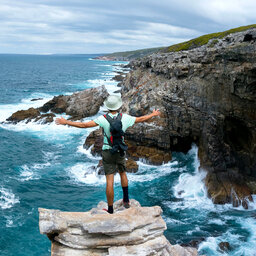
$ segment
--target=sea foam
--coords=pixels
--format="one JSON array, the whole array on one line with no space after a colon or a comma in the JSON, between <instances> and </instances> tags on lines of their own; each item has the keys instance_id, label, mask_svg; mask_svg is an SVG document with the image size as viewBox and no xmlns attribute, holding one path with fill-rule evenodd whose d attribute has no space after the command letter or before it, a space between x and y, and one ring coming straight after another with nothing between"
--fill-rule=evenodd
<instances>
[{"instance_id":1,"label":"sea foam","mask_svg":"<svg viewBox=\"0 0 256 256\"><path fill-rule=\"evenodd\" d=\"M3 209L7 209L13 207L13 205L19 203L19 198L15 196L16 195L12 193L11 189L7 189L3 187L0 187L0 207Z\"/></svg>"}]
</instances>

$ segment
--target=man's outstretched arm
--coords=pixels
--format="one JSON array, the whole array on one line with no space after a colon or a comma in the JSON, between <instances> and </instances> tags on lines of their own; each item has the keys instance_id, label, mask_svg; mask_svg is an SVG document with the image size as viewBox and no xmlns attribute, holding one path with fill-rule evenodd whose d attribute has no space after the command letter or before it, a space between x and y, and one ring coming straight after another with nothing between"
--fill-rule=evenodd
<instances>
[{"instance_id":1,"label":"man's outstretched arm","mask_svg":"<svg viewBox=\"0 0 256 256\"><path fill-rule=\"evenodd\" d=\"M73 122L69 120L67 120L62 117L61 118L57 118L55 121L56 124L59 125L66 125L73 126L79 128L86 128L95 127L99 125L93 121L83 122Z\"/></svg>"},{"instance_id":2,"label":"man's outstretched arm","mask_svg":"<svg viewBox=\"0 0 256 256\"><path fill-rule=\"evenodd\" d=\"M156 110L154 109L152 113L148 115L140 116L142 117L136 117L135 123L144 122L155 116L159 116L161 113L158 109Z\"/></svg>"}]
</instances>

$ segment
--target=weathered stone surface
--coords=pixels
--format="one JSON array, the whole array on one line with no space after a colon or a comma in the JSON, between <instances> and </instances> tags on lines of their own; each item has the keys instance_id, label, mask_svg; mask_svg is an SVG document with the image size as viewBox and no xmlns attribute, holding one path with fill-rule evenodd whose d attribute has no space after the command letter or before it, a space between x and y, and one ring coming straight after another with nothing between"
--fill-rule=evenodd
<instances>
[{"instance_id":1,"label":"weathered stone surface","mask_svg":"<svg viewBox=\"0 0 256 256\"><path fill-rule=\"evenodd\" d=\"M127 153L127 155L133 159L137 160L141 159L141 158L146 160L147 161L152 164L159 165L169 162L171 159L171 152L167 152L156 147L143 146L137 143L131 141L127 141L128 148Z\"/></svg>"},{"instance_id":2,"label":"weathered stone surface","mask_svg":"<svg viewBox=\"0 0 256 256\"><path fill-rule=\"evenodd\" d=\"M221 251L226 252L230 250L231 250L230 244L227 242L220 242L219 245L218 245Z\"/></svg>"},{"instance_id":3,"label":"weathered stone surface","mask_svg":"<svg viewBox=\"0 0 256 256\"><path fill-rule=\"evenodd\" d=\"M150 123L136 124L131 130L127 131L127 139L138 142L168 151L187 151L193 142L198 145L201 167L214 173L237 169L243 177L256 177L256 37L256 29L251 29L246 31L232 34L221 39L213 45L211 41L206 45L193 50L160 54L155 54L131 62L130 66L133 70L127 75L122 84L123 111L136 116L147 114L155 108L159 108L163 115L154 119ZM228 180L224 182L234 185L235 194L243 194L247 196L247 192L240 193L240 188L246 184L236 184L237 180ZM216 193L223 188L223 186L216 186ZM215 200L216 203L223 200ZM151 129L147 130L148 125Z\"/></svg>"},{"instance_id":4,"label":"weathered stone surface","mask_svg":"<svg viewBox=\"0 0 256 256\"><path fill-rule=\"evenodd\" d=\"M37 117L41 114L40 113L37 109L33 108L29 108L28 110L21 110L16 112L9 117L6 121L10 121L16 123L22 121L27 120L27 123L28 122Z\"/></svg>"},{"instance_id":5,"label":"weathered stone surface","mask_svg":"<svg viewBox=\"0 0 256 256\"><path fill-rule=\"evenodd\" d=\"M33 98L35 99L31 99L31 101L36 101L44 99L42 98Z\"/></svg>"},{"instance_id":6,"label":"weathered stone surface","mask_svg":"<svg viewBox=\"0 0 256 256\"><path fill-rule=\"evenodd\" d=\"M102 209L107 207L106 202L100 202L97 207L88 212L63 212L56 210L39 209L39 226L41 234L46 234L52 242L52 256L79 255L123 255L143 255L147 256L152 255L197 255L196 249L188 248L183 248L177 245L173 246L167 241L163 234L167 226L161 216L162 211L159 206L149 207L141 207L139 203L131 198L130 202L131 208L125 209L122 204L122 199L114 203L114 214L109 214Z\"/></svg>"},{"instance_id":7,"label":"weathered stone surface","mask_svg":"<svg viewBox=\"0 0 256 256\"><path fill-rule=\"evenodd\" d=\"M113 80L117 81L118 82L123 81L124 77L125 74L121 72L119 74L114 76L112 79Z\"/></svg>"},{"instance_id":8,"label":"weathered stone surface","mask_svg":"<svg viewBox=\"0 0 256 256\"><path fill-rule=\"evenodd\" d=\"M55 113L60 114L65 112L67 107L67 101L69 97L70 96L66 96L60 95L58 96L56 96L51 100L47 102L41 107L38 109L42 112L46 112L51 111Z\"/></svg>"},{"instance_id":9,"label":"weathered stone surface","mask_svg":"<svg viewBox=\"0 0 256 256\"><path fill-rule=\"evenodd\" d=\"M100 106L102 106L104 101L107 97L109 95L104 85L101 86L96 88L94 88L88 89L81 92L78 92L73 94L68 98L67 103L66 114L70 115L75 119L79 119L97 114L99 110Z\"/></svg>"},{"instance_id":10,"label":"weathered stone surface","mask_svg":"<svg viewBox=\"0 0 256 256\"><path fill-rule=\"evenodd\" d=\"M162 211L160 207L156 206L152 207L141 207L139 203L131 198L130 202L131 208L125 209L122 204L122 199L114 203L114 214L109 214L102 209L107 207L106 202L100 202L97 207L88 212L62 212L58 210L49 210L39 208L39 226L41 234L46 234L52 242L52 256L67 255L113 255L143 255L147 256L152 255L197 255L196 249L188 248L183 248L177 245L173 246L169 243L163 235L166 225L161 216ZM184 254L177 254L182 252Z\"/></svg>"},{"instance_id":11,"label":"weathered stone surface","mask_svg":"<svg viewBox=\"0 0 256 256\"><path fill-rule=\"evenodd\" d=\"M91 147L91 153L94 155L101 155L103 143L103 133L102 128L92 131L89 135L88 135L83 146L83 147L87 149Z\"/></svg>"},{"instance_id":12,"label":"weathered stone surface","mask_svg":"<svg viewBox=\"0 0 256 256\"><path fill-rule=\"evenodd\" d=\"M138 170L138 165L133 159L129 158L128 158L126 162L126 164L127 172L132 173L136 173Z\"/></svg>"},{"instance_id":13,"label":"weathered stone surface","mask_svg":"<svg viewBox=\"0 0 256 256\"><path fill-rule=\"evenodd\" d=\"M51 113L47 113L49 114L42 114L36 118L35 119L34 121L36 122L40 120L41 123L46 124L44 123L49 123L53 122L54 118L55 116L56 118L55 114Z\"/></svg>"},{"instance_id":14,"label":"weathered stone surface","mask_svg":"<svg viewBox=\"0 0 256 256\"><path fill-rule=\"evenodd\" d=\"M245 182L243 176L236 171L232 170L229 170L225 172L216 172L218 173L209 172L206 177L205 182L208 189L208 192L214 203L220 204L231 203L236 207L242 205L247 210L249 201L253 201L250 189Z\"/></svg>"},{"instance_id":15,"label":"weathered stone surface","mask_svg":"<svg viewBox=\"0 0 256 256\"><path fill-rule=\"evenodd\" d=\"M72 95L67 96L59 95L61 96L56 96L51 100L46 103L41 107L37 108L38 109L31 108L27 110L21 110L16 112L10 117L6 120L16 123L25 120L28 122L33 120L37 121L43 119L45 123L53 121L54 114L53 113L58 114L65 113L71 116L71 120L76 120L84 118L90 116L94 115L98 112L100 107L108 96L108 92L103 84L102 86L95 88L88 89L80 92L73 93ZM52 113L40 114L45 113L49 111L54 112Z\"/></svg>"}]
</instances>

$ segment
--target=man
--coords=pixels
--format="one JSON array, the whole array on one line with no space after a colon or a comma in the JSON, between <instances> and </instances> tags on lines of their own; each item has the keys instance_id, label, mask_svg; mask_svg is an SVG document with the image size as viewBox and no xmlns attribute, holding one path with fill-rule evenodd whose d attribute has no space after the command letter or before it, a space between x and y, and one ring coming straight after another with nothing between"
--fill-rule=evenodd
<instances>
[{"instance_id":1,"label":"man","mask_svg":"<svg viewBox=\"0 0 256 256\"><path fill-rule=\"evenodd\" d=\"M106 193L108 205L108 213L112 214L113 212L114 188L113 190L114 178L114 174L118 171L121 179L121 183L123 191L123 203L125 208L129 208L128 183L128 181L126 173L125 156L119 152L111 152L112 148L109 141L110 135L110 124L105 115L99 117L93 121L83 122L73 122L65 119L61 117L56 119L56 124L68 125L80 128L87 128L99 126L103 128L104 132L104 138L102 150L102 154L103 166L106 178ZM122 114L121 120L123 133L128 128L134 125L134 123L138 123L143 122L148 120L154 116L160 115L159 110L154 110L151 114L138 117L131 116L127 114ZM104 106L109 110L108 115L113 118L118 116L118 111L122 105L122 101L120 96L114 95L110 95L104 102Z\"/></svg>"}]
</instances>

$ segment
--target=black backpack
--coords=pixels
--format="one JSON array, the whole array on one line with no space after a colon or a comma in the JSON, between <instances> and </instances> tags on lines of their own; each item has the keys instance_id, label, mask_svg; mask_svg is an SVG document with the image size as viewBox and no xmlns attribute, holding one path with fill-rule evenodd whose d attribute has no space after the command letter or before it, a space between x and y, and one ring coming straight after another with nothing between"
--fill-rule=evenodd
<instances>
[{"instance_id":1,"label":"black backpack","mask_svg":"<svg viewBox=\"0 0 256 256\"><path fill-rule=\"evenodd\" d=\"M109 123L110 125L110 131L111 137L109 138L104 131L106 138L107 136L108 144L109 145L112 147L111 152L113 154L117 152L120 152L120 155L123 156L125 151L129 148L127 146L124 142L124 132L122 129L122 123L121 121L122 117L122 113L119 113L117 116L112 118L108 114L104 115L104 116Z\"/></svg>"}]
</instances>

